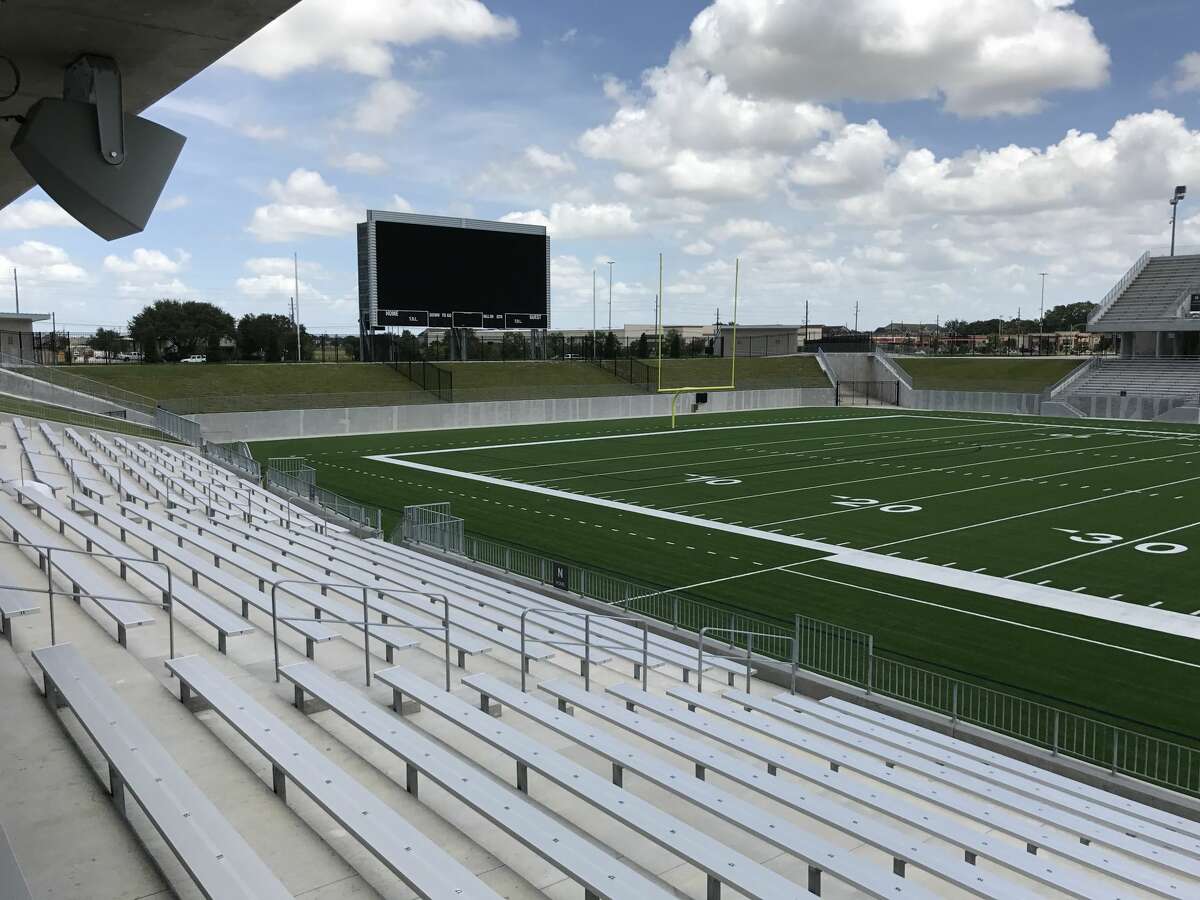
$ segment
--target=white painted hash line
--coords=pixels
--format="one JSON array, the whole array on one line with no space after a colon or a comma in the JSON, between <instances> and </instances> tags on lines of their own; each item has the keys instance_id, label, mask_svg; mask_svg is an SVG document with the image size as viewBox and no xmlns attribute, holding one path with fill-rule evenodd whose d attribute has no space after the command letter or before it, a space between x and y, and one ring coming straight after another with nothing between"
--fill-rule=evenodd
<instances>
[{"instance_id":1,"label":"white painted hash line","mask_svg":"<svg viewBox=\"0 0 1200 900\"><path fill-rule=\"evenodd\" d=\"M851 550L826 543L633 504L426 464L403 458L461 452L459 448L369 456L365 459L438 475L547 496L629 513L826 553L830 562L910 579L1178 636L1200 639L1200 619L1165 610L994 576L898 558L868 551ZM468 449L495 449L613 439L619 436L604 436L595 438L577 438L490 445ZM804 420L793 422L765 423L740 426L721 426L705 430L799 426L822 423L827 420ZM696 430L677 432L652 432L656 434L695 434ZM914 415L910 418L939 418ZM900 415L885 418L907 418Z\"/></svg>"}]
</instances>

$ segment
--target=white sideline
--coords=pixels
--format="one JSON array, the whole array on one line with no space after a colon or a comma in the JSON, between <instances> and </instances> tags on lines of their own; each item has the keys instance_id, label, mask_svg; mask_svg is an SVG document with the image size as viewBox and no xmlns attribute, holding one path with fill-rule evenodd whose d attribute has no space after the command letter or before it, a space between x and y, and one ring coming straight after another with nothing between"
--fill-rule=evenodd
<instances>
[{"instance_id":1,"label":"white sideline","mask_svg":"<svg viewBox=\"0 0 1200 900\"><path fill-rule=\"evenodd\" d=\"M399 458L403 454L385 454L364 457L369 460L400 466L424 472L562 499L737 535L827 553L831 562L875 572L885 572L906 578L1145 629L1181 637L1200 639L1200 619L1169 611L992 576L858 550L850 550L830 544L718 521L535 485L509 481L495 477L430 465Z\"/></svg>"}]
</instances>

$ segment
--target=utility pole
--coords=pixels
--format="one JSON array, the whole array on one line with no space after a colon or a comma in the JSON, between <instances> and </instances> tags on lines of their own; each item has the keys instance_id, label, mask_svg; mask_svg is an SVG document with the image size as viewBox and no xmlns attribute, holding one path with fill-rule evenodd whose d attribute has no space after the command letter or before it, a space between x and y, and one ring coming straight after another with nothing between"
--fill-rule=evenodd
<instances>
[{"instance_id":1,"label":"utility pole","mask_svg":"<svg viewBox=\"0 0 1200 900\"><path fill-rule=\"evenodd\" d=\"M1043 342L1044 328L1044 309L1045 287L1046 272L1041 272L1041 296L1040 303L1039 328L1038 355L1041 355Z\"/></svg>"},{"instance_id":2,"label":"utility pole","mask_svg":"<svg viewBox=\"0 0 1200 900\"><path fill-rule=\"evenodd\" d=\"M802 344L807 350L807 343L809 335L809 302L807 299L804 305L805 312L804 317L804 336Z\"/></svg>"},{"instance_id":3,"label":"utility pole","mask_svg":"<svg viewBox=\"0 0 1200 900\"><path fill-rule=\"evenodd\" d=\"M14 296L16 311L18 313L20 312L19 301L19 289L17 268L13 267Z\"/></svg>"},{"instance_id":4,"label":"utility pole","mask_svg":"<svg viewBox=\"0 0 1200 900\"><path fill-rule=\"evenodd\" d=\"M294 317L296 333L297 363L301 362L301 343L300 324L299 301L298 266L298 255L294 250L294 279L295 301L295 313Z\"/></svg>"},{"instance_id":5,"label":"utility pole","mask_svg":"<svg viewBox=\"0 0 1200 900\"><path fill-rule=\"evenodd\" d=\"M593 313L592 336L592 357L594 361L598 356L596 348L596 269L593 267L592 289L593 287Z\"/></svg>"},{"instance_id":6,"label":"utility pole","mask_svg":"<svg viewBox=\"0 0 1200 900\"><path fill-rule=\"evenodd\" d=\"M859 302L856 300L854 310L854 330L856 334L858 331L859 306Z\"/></svg>"},{"instance_id":7,"label":"utility pole","mask_svg":"<svg viewBox=\"0 0 1200 900\"><path fill-rule=\"evenodd\" d=\"M612 333L612 308L613 266L616 261L610 260L606 262L609 267L608 300L608 332Z\"/></svg>"}]
</instances>

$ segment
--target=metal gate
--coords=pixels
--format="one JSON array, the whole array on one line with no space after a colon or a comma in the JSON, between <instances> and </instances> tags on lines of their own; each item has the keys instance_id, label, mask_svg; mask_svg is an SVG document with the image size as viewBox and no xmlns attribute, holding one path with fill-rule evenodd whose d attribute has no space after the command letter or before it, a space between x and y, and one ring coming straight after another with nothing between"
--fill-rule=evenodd
<instances>
[{"instance_id":1,"label":"metal gate","mask_svg":"<svg viewBox=\"0 0 1200 900\"><path fill-rule=\"evenodd\" d=\"M840 381L835 382L835 405L842 406L899 406L900 381L896 380L890 381Z\"/></svg>"},{"instance_id":2,"label":"metal gate","mask_svg":"<svg viewBox=\"0 0 1200 900\"><path fill-rule=\"evenodd\" d=\"M404 508L401 526L401 538L403 542L434 546L446 552L463 554L465 545L464 536L464 519L450 515L450 505L447 501L423 505L411 505Z\"/></svg>"}]
</instances>

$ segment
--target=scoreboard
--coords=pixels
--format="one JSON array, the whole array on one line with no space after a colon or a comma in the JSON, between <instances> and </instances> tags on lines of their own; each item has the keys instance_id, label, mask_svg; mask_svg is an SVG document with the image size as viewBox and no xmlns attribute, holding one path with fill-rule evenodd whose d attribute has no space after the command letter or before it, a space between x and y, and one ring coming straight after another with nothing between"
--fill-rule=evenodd
<instances>
[{"instance_id":1,"label":"scoreboard","mask_svg":"<svg viewBox=\"0 0 1200 900\"><path fill-rule=\"evenodd\" d=\"M505 329L544 329L549 327L549 238L543 226L367 210L367 221L358 225L358 256L360 321L365 328L388 327L416 328L439 327Z\"/></svg>"}]
</instances>

